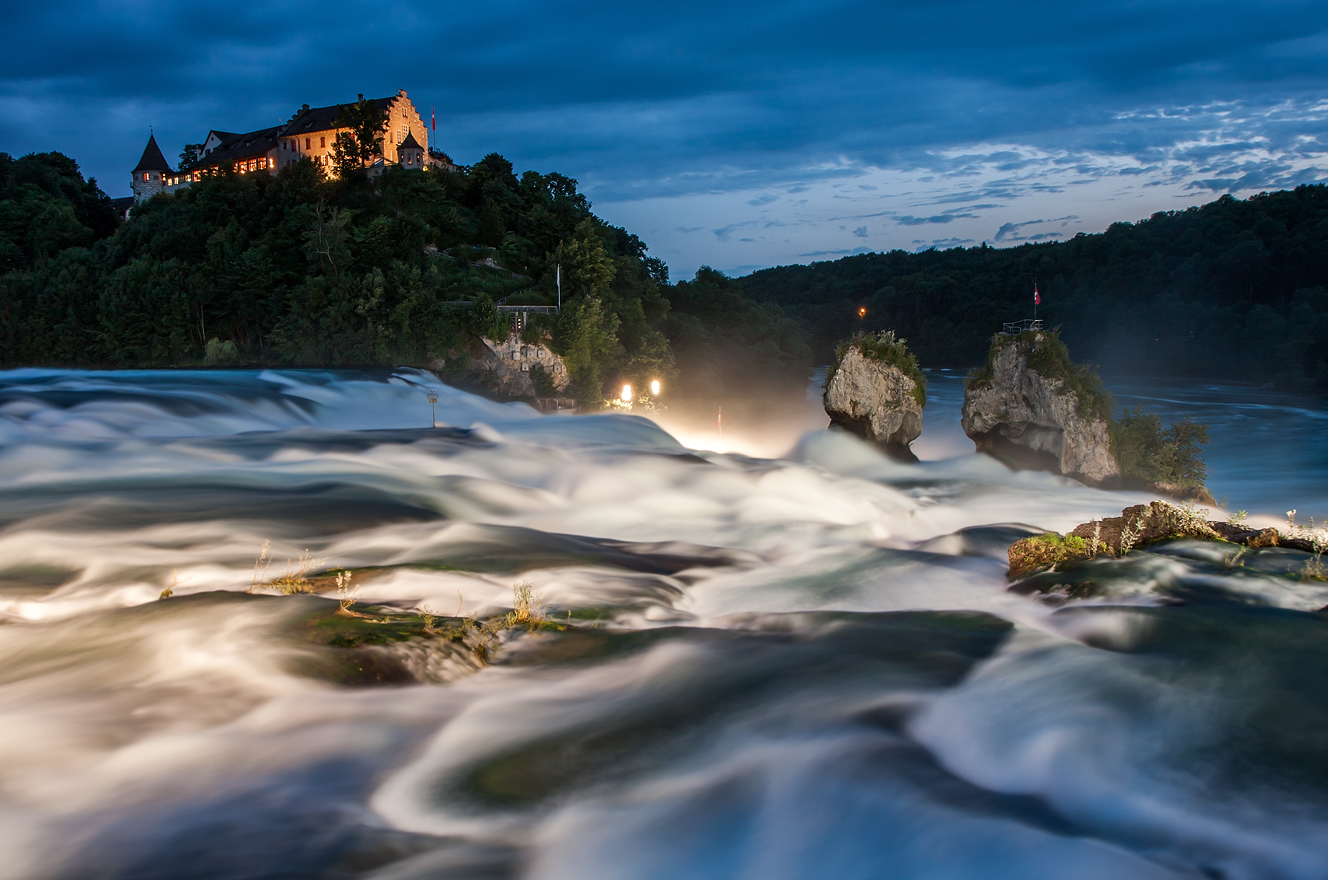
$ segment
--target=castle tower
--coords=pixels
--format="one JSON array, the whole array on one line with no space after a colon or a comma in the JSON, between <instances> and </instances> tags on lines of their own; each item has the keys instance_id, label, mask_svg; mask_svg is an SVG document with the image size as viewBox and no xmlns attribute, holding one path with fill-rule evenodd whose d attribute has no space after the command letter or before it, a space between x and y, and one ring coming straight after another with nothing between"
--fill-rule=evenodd
<instances>
[{"instance_id":1,"label":"castle tower","mask_svg":"<svg viewBox=\"0 0 1328 880\"><path fill-rule=\"evenodd\" d=\"M142 203L166 188L166 177L175 174L156 143L155 136L151 135L138 164L133 170L131 186L136 204Z\"/></svg>"},{"instance_id":2,"label":"castle tower","mask_svg":"<svg viewBox=\"0 0 1328 880\"><path fill-rule=\"evenodd\" d=\"M400 165L405 168L419 170L424 169L424 149L414 137L413 133L408 132L404 141L397 146Z\"/></svg>"}]
</instances>

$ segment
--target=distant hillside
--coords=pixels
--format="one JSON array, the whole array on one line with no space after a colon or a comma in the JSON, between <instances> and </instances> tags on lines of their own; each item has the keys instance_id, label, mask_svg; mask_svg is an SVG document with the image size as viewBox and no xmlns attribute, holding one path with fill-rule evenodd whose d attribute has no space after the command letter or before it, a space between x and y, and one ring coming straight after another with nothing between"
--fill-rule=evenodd
<instances>
[{"instance_id":1,"label":"distant hillside","mask_svg":"<svg viewBox=\"0 0 1328 880\"><path fill-rule=\"evenodd\" d=\"M1227 195L1199 208L1157 214L1139 223L1115 223L1104 234L1081 234L1068 241L998 249L982 246L941 251L873 253L805 266L775 267L738 279L746 295L778 305L808 329L818 361L827 362L835 343L856 331L892 328L905 337L923 365L971 366L983 362L991 335L1006 321L1032 316L1034 282L1043 295L1039 316L1058 326L1076 358L1095 361L1107 371L1179 376L1210 376L1276 382L1280 387L1328 389L1328 186L1309 185L1241 200Z\"/></svg>"}]
</instances>

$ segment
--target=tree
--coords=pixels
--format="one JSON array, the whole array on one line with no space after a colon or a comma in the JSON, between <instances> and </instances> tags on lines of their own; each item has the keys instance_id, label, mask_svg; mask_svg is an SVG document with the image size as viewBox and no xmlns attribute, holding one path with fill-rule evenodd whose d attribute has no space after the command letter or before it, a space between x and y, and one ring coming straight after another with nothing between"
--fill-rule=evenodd
<instances>
[{"instance_id":1,"label":"tree","mask_svg":"<svg viewBox=\"0 0 1328 880\"><path fill-rule=\"evenodd\" d=\"M198 161L202 154L203 144L185 144L179 158L178 168L182 171L193 165Z\"/></svg>"},{"instance_id":2,"label":"tree","mask_svg":"<svg viewBox=\"0 0 1328 880\"><path fill-rule=\"evenodd\" d=\"M353 171L361 169L373 162L383 152L383 139L388 123L387 116L379 103L360 96L357 103L339 106L334 125L344 130L338 132L333 144L333 163L342 177Z\"/></svg>"}]
</instances>

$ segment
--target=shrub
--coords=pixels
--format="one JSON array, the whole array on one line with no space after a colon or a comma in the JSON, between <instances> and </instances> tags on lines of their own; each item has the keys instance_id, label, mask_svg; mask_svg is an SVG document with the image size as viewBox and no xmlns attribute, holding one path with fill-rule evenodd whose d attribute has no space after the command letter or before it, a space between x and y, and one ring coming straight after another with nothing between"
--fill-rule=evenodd
<instances>
[{"instance_id":1,"label":"shrub","mask_svg":"<svg viewBox=\"0 0 1328 880\"><path fill-rule=\"evenodd\" d=\"M1165 483L1190 488L1202 488L1206 481L1206 465L1200 455L1203 445L1208 442L1207 425L1195 423L1188 416L1164 430L1157 415L1143 412L1141 405L1132 410L1126 409L1119 420L1109 423L1112 453L1121 469L1123 476L1150 483Z\"/></svg>"}]
</instances>

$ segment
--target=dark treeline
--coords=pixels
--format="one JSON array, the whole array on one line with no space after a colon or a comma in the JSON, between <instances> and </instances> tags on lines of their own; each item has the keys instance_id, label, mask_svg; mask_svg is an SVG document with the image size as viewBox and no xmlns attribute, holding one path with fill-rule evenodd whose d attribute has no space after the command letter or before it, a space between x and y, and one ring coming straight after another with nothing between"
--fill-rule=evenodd
<instances>
[{"instance_id":1,"label":"dark treeline","mask_svg":"<svg viewBox=\"0 0 1328 880\"><path fill-rule=\"evenodd\" d=\"M357 173L330 181L310 162L286 167L279 175L226 173L134 208L124 224L94 181L84 181L74 161L56 152L15 158L0 153L0 364L137 367L255 364L305 366L430 365L458 370L474 350L478 336L505 337L505 320L494 304L555 304L558 294L555 266L561 266L562 313L533 320L526 338L547 340L566 359L578 398L593 403L618 382L665 378L677 391L705 394L727 372L736 381L799 383L805 379L811 356L799 329L775 306L747 301L737 283L706 270L694 282L670 286L665 268L636 236L596 218L574 180L558 174L514 173L511 164L496 153L459 172L389 170L375 179Z\"/></svg>"},{"instance_id":2,"label":"dark treeline","mask_svg":"<svg viewBox=\"0 0 1328 880\"><path fill-rule=\"evenodd\" d=\"M1275 382L1282 388L1328 390L1328 186L1309 185L1241 200L1226 196L1201 207L1157 214L1139 223L1115 223L1104 234L1081 234L1068 241L995 249L984 246L941 251L873 253L805 266L789 266L760 271L739 280L746 295L779 305L808 330L818 361L829 361L836 343L858 331L892 329L905 338L923 365L968 366L983 363L990 337L1005 322L1032 316L1034 283L1044 296L1038 316L1057 327L1077 358L1095 361L1106 371L1179 376L1207 376Z\"/></svg>"}]
</instances>

